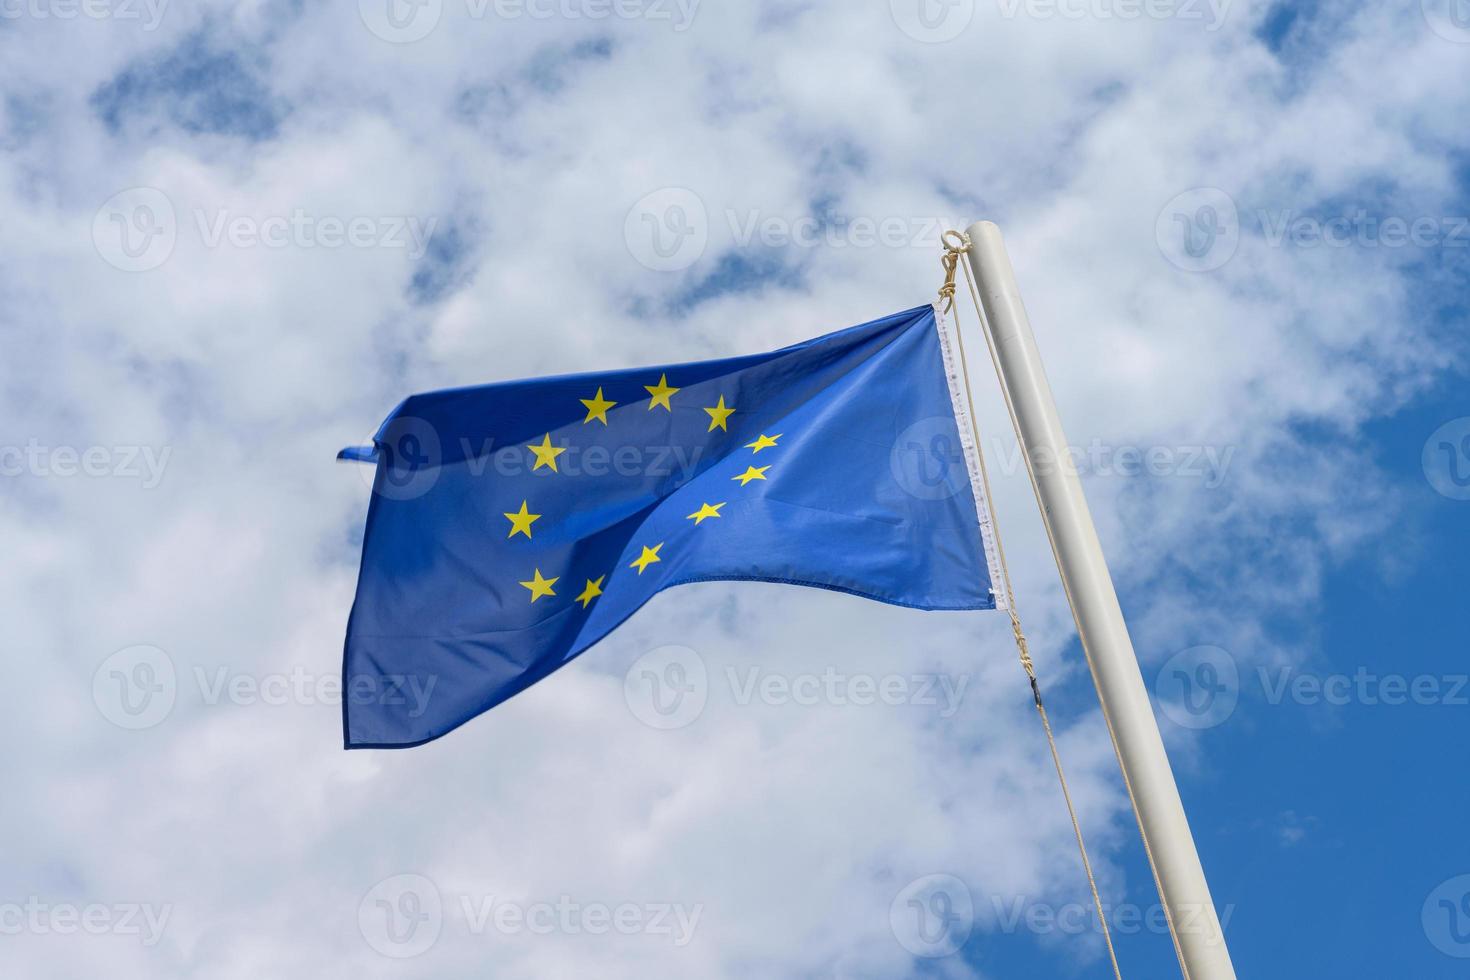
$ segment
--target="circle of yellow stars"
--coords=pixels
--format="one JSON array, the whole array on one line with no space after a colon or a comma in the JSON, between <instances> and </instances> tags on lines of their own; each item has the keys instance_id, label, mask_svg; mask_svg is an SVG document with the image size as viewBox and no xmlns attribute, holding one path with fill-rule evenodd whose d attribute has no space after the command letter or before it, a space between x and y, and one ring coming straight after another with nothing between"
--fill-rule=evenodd
<instances>
[{"instance_id":1,"label":"circle of yellow stars","mask_svg":"<svg viewBox=\"0 0 1470 980\"><path fill-rule=\"evenodd\" d=\"M546 468L555 473L559 472L557 460L568 448L553 445L549 431L540 442L526 445L533 459L532 473ZM530 512L529 499L522 499L518 510L504 512L503 517L510 522L507 540L522 534L528 540L533 540L533 525L544 515ZM592 397L579 399L586 412L582 425L598 422L605 427L609 425L608 412L620 403L607 399L600 385ZM647 408L650 412L660 408L673 413L672 398L683 389L670 385L666 373L661 375L657 384L644 386L649 396ZM555 587L562 577L546 578L536 566L531 579L519 582L528 592L531 605L545 597L557 597ZM738 409L728 404L722 393L714 406L702 407L709 416L708 432L719 430L728 433L728 420ZM640 555L627 566L641 576L649 567L662 561L661 551L667 542L661 541L651 545L640 544ZM722 511L729 501L704 501L698 509L685 517L699 527L706 521L724 518ZM607 578L607 574L594 578L587 578L580 594L573 599L585 610L604 592L603 585ZM765 481L772 465L748 465L745 471L730 478L743 487L754 481ZM784 433L762 434L756 440L743 446L757 456L764 450L777 447Z\"/></svg>"}]
</instances>

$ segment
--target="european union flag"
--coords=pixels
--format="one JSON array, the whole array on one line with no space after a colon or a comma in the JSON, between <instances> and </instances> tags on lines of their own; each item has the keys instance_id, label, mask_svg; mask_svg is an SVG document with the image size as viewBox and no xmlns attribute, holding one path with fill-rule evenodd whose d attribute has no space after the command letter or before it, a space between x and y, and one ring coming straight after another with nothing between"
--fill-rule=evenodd
<instances>
[{"instance_id":1,"label":"european union flag","mask_svg":"<svg viewBox=\"0 0 1470 980\"><path fill-rule=\"evenodd\" d=\"M929 305L770 353L688 364L501 383L412 395L387 418L368 449L344 450L341 457L377 463L357 591L347 631L344 660L344 729L347 748L404 748L437 738L545 677L600 640L662 589L689 582L750 580L813 586L925 610L995 609L990 526L963 404L963 381L950 356L949 328Z\"/></svg>"}]
</instances>

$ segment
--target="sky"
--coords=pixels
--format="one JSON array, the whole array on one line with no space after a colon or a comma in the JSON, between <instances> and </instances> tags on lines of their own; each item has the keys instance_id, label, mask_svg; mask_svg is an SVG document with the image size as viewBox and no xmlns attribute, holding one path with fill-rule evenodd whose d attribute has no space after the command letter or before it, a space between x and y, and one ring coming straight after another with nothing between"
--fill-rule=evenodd
<instances>
[{"instance_id":1,"label":"sky","mask_svg":"<svg viewBox=\"0 0 1470 980\"><path fill-rule=\"evenodd\" d=\"M337 676L370 490L366 467L334 461L415 390L765 351L930 301L941 281L939 233L985 217L1002 226L1241 977L1464 977L1470 957L1465 584L1470 580L1470 411L1465 323L1470 264L1470 14L1462 0L1302 3L1235 0L867 0L838 4L668 0L0 1L0 540L4 540L0 952L7 977L435 977L1102 977L1110 973L1054 772L1002 614L916 612L794 586L710 583L671 589L565 670L440 741L404 752L343 752ZM1125 977L1174 976L1173 952L1057 574L971 314L962 306L997 517ZM670 719L637 680L677 661L697 701Z\"/></svg>"}]
</instances>

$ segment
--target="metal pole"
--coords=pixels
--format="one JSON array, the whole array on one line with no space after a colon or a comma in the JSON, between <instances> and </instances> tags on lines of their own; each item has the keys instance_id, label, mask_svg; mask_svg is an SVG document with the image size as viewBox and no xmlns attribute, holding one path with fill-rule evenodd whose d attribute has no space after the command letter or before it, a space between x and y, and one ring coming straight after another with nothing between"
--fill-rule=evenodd
<instances>
[{"instance_id":1,"label":"metal pole","mask_svg":"<svg viewBox=\"0 0 1470 980\"><path fill-rule=\"evenodd\" d=\"M1039 495L1043 517L1153 870L1186 980L1235 980L1235 972L1104 556L1075 468L1065 464L1072 458L998 226L982 220L966 230L972 242L968 255L996 350L998 366L1017 418L1021 446Z\"/></svg>"}]
</instances>

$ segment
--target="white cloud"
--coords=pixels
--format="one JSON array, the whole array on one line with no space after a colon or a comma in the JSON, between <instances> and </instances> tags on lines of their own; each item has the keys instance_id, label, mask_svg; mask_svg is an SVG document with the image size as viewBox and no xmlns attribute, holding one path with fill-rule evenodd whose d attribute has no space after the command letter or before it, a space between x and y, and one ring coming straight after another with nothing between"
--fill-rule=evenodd
<instances>
[{"instance_id":1,"label":"white cloud","mask_svg":"<svg viewBox=\"0 0 1470 980\"><path fill-rule=\"evenodd\" d=\"M1414 250L1273 247L1251 232L1256 212L1354 207L1410 218L1454 213L1453 149L1464 150L1464 51L1430 31L1407 1L1338 16L1285 68L1250 34L1256 15L1234 10L1217 32L1190 21L1007 18L984 8L955 42L927 46L897 30L886 5L700 5L687 32L653 20L475 19L447 0L442 21L421 43L389 45L364 28L355 5L171 5L155 32L124 23L15 19L0 36L6 75L0 123L0 315L6 444L169 448L159 487L122 477L7 477L0 515L10 555L0 607L7 629L6 731L17 752L0 826L14 844L0 899L171 906L158 946L124 935L7 937L10 961L24 975L245 976L348 972L370 976L895 976L910 968L889 921L890 902L911 879L940 871L965 879L983 911L970 950L1026 939L985 933L990 896L1083 902L1071 836L1005 626L997 617L919 614L773 586L684 588L664 596L575 666L440 742L400 754L342 753L332 705L205 704L193 671L328 676L337 670L367 489L332 453L363 438L403 393L465 382L757 351L927 301L938 282L938 253L920 232L936 218L1002 220L1073 442L1236 449L1222 487L1095 477L1088 487L1111 558L1137 596L1140 655L1153 664L1196 642L1225 645L1243 661L1290 658L1257 617L1313 605L1321 572L1388 528L1395 502L1360 455L1325 450L1291 428L1304 421L1353 438L1444 363L1412 298ZM99 86L201 30L286 106L273 141L181 132L158 105L109 134L87 103ZM211 246L195 216L288 217L299 209L314 216L416 217L465 236L442 302L410 302L416 260L404 248ZM949 720L919 706L737 705L722 685L725 667L777 671L936 672L969 679L961 710ZM472 934L458 901L556 902L564 894L579 903L702 906L693 941L680 947L660 935ZM1071 628L1023 475L1008 475L998 502L1042 676L1050 688L1081 683L1080 664L1060 659ZM697 649L718 681L698 723L670 733L645 728L623 704L622 673L643 651L672 642ZM181 694L170 718L143 733L114 728L92 704L92 673L112 652L138 643L165 649L178 669ZM378 881L406 872L429 877L446 903L442 935L430 953L402 963L380 957L358 929L358 905ZM1247 230L1233 259L1213 273L1185 273L1165 261L1154 233L1164 203L1196 186L1229 192ZM1114 900L1126 882L1105 859L1132 831L1096 713L1059 720L1075 790ZM623 231L633 202L666 186L692 189L708 214L707 250L684 273L650 273L630 253ZM157 270L125 274L100 256L91 229L101 203L136 185L161 189L175 210L177 244ZM823 212L915 229L913 245L739 248L739 230L768 217L785 229ZM680 305L732 253L785 270L776 283ZM981 416L998 439L1005 419L980 363ZM1075 938L1061 955L1098 956L1097 942ZM192 99L211 82L179 78ZM979 975L954 957L946 975Z\"/></svg>"}]
</instances>

